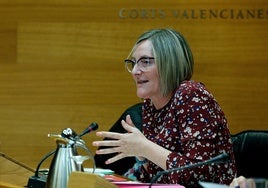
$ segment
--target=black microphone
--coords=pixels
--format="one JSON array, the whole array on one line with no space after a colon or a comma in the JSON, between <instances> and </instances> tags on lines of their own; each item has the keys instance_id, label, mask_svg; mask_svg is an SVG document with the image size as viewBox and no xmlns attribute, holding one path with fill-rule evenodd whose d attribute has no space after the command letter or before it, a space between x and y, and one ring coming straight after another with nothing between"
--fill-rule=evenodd
<instances>
[{"instance_id":1,"label":"black microphone","mask_svg":"<svg viewBox=\"0 0 268 188\"><path fill-rule=\"evenodd\" d=\"M79 139L80 138L86 134L87 134L98 129L98 124L94 122L90 124L83 132L78 135Z\"/></svg>"},{"instance_id":2,"label":"black microphone","mask_svg":"<svg viewBox=\"0 0 268 188\"><path fill-rule=\"evenodd\" d=\"M229 154L225 153L222 153L210 159L196 163L183 166L182 167L174 168L171 169L158 172L151 180L149 187L150 188L151 188L152 184L156 182L158 179L160 177L165 174L167 174L176 171L178 172L183 170L200 166L214 163L215 164L225 163L229 161L230 157Z\"/></svg>"}]
</instances>

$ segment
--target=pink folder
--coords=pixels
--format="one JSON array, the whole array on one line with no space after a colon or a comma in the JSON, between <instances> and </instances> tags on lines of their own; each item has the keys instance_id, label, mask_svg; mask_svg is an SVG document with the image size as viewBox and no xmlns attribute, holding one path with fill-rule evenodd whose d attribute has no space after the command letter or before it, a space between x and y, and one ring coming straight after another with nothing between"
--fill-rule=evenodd
<instances>
[{"instance_id":1,"label":"pink folder","mask_svg":"<svg viewBox=\"0 0 268 188\"><path fill-rule=\"evenodd\" d=\"M119 187L120 188L148 188L150 184L148 183L131 182L111 182L113 183ZM186 187L176 184L154 184L150 187L153 188L184 188Z\"/></svg>"},{"instance_id":2,"label":"pink folder","mask_svg":"<svg viewBox=\"0 0 268 188\"><path fill-rule=\"evenodd\" d=\"M127 180L126 178L121 176L115 175L105 175L104 178L114 184L120 188L149 188L150 183L144 183L132 181ZM185 188L185 187L178 184L154 184L150 187L153 188Z\"/></svg>"}]
</instances>

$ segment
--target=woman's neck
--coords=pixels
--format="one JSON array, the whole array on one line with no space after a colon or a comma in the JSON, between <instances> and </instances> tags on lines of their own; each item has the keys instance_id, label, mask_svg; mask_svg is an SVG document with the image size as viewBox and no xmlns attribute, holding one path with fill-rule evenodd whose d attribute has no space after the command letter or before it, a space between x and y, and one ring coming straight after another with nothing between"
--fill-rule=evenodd
<instances>
[{"instance_id":1,"label":"woman's neck","mask_svg":"<svg viewBox=\"0 0 268 188\"><path fill-rule=\"evenodd\" d=\"M169 102L173 95L173 93L170 93L166 96L162 96L162 95L151 99L151 101L154 106L157 110L162 108Z\"/></svg>"}]
</instances>

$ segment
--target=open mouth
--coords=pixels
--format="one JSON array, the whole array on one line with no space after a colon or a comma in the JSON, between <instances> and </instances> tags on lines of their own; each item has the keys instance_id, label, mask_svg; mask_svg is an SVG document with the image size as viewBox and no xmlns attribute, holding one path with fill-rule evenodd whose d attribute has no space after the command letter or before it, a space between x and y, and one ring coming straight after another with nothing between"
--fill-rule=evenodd
<instances>
[{"instance_id":1,"label":"open mouth","mask_svg":"<svg viewBox=\"0 0 268 188\"><path fill-rule=\"evenodd\" d=\"M139 80L138 79L137 84L143 84L148 82L148 80Z\"/></svg>"}]
</instances>

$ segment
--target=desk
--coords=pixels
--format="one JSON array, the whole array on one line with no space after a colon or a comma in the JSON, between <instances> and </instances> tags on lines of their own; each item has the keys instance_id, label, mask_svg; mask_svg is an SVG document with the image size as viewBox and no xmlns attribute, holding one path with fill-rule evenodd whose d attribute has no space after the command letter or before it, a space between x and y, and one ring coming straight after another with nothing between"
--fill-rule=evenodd
<instances>
[{"instance_id":1,"label":"desk","mask_svg":"<svg viewBox=\"0 0 268 188\"><path fill-rule=\"evenodd\" d=\"M0 153L0 188L3 187L23 187L27 184L29 177L30 177L35 173L31 171L31 168L27 169L12 161L8 159L9 157L2 153Z\"/></svg>"},{"instance_id":2,"label":"desk","mask_svg":"<svg viewBox=\"0 0 268 188\"><path fill-rule=\"evenodd\" d=\"M16 164L21 162L19 162L0 152L0 188L22 188L27 185L28 181L29 178L34 175L35 170L30 167L28 167L24 164ZM83 181L88 184L103 185L107 185L107 187L111 187L111 183L106 182L100 178L98 179L90 179L88 174L83 173L79 172L76 172L71 175L73 176L73 180L69 186L69 188L76 187L78 181L81 185L82 180ZM256 184L257 182L257 188L264 188L262 187L268 188L268 181L266 180L260 179L262 180L257 179ZM181 187L183 186L175 185L166 185L166 187ZM115 184L115 185L116 186L112 185L114 187L124 187L124 184L119 185ZM128 187L130 187L129 184Z\"/></svg>"}]
</instances>

